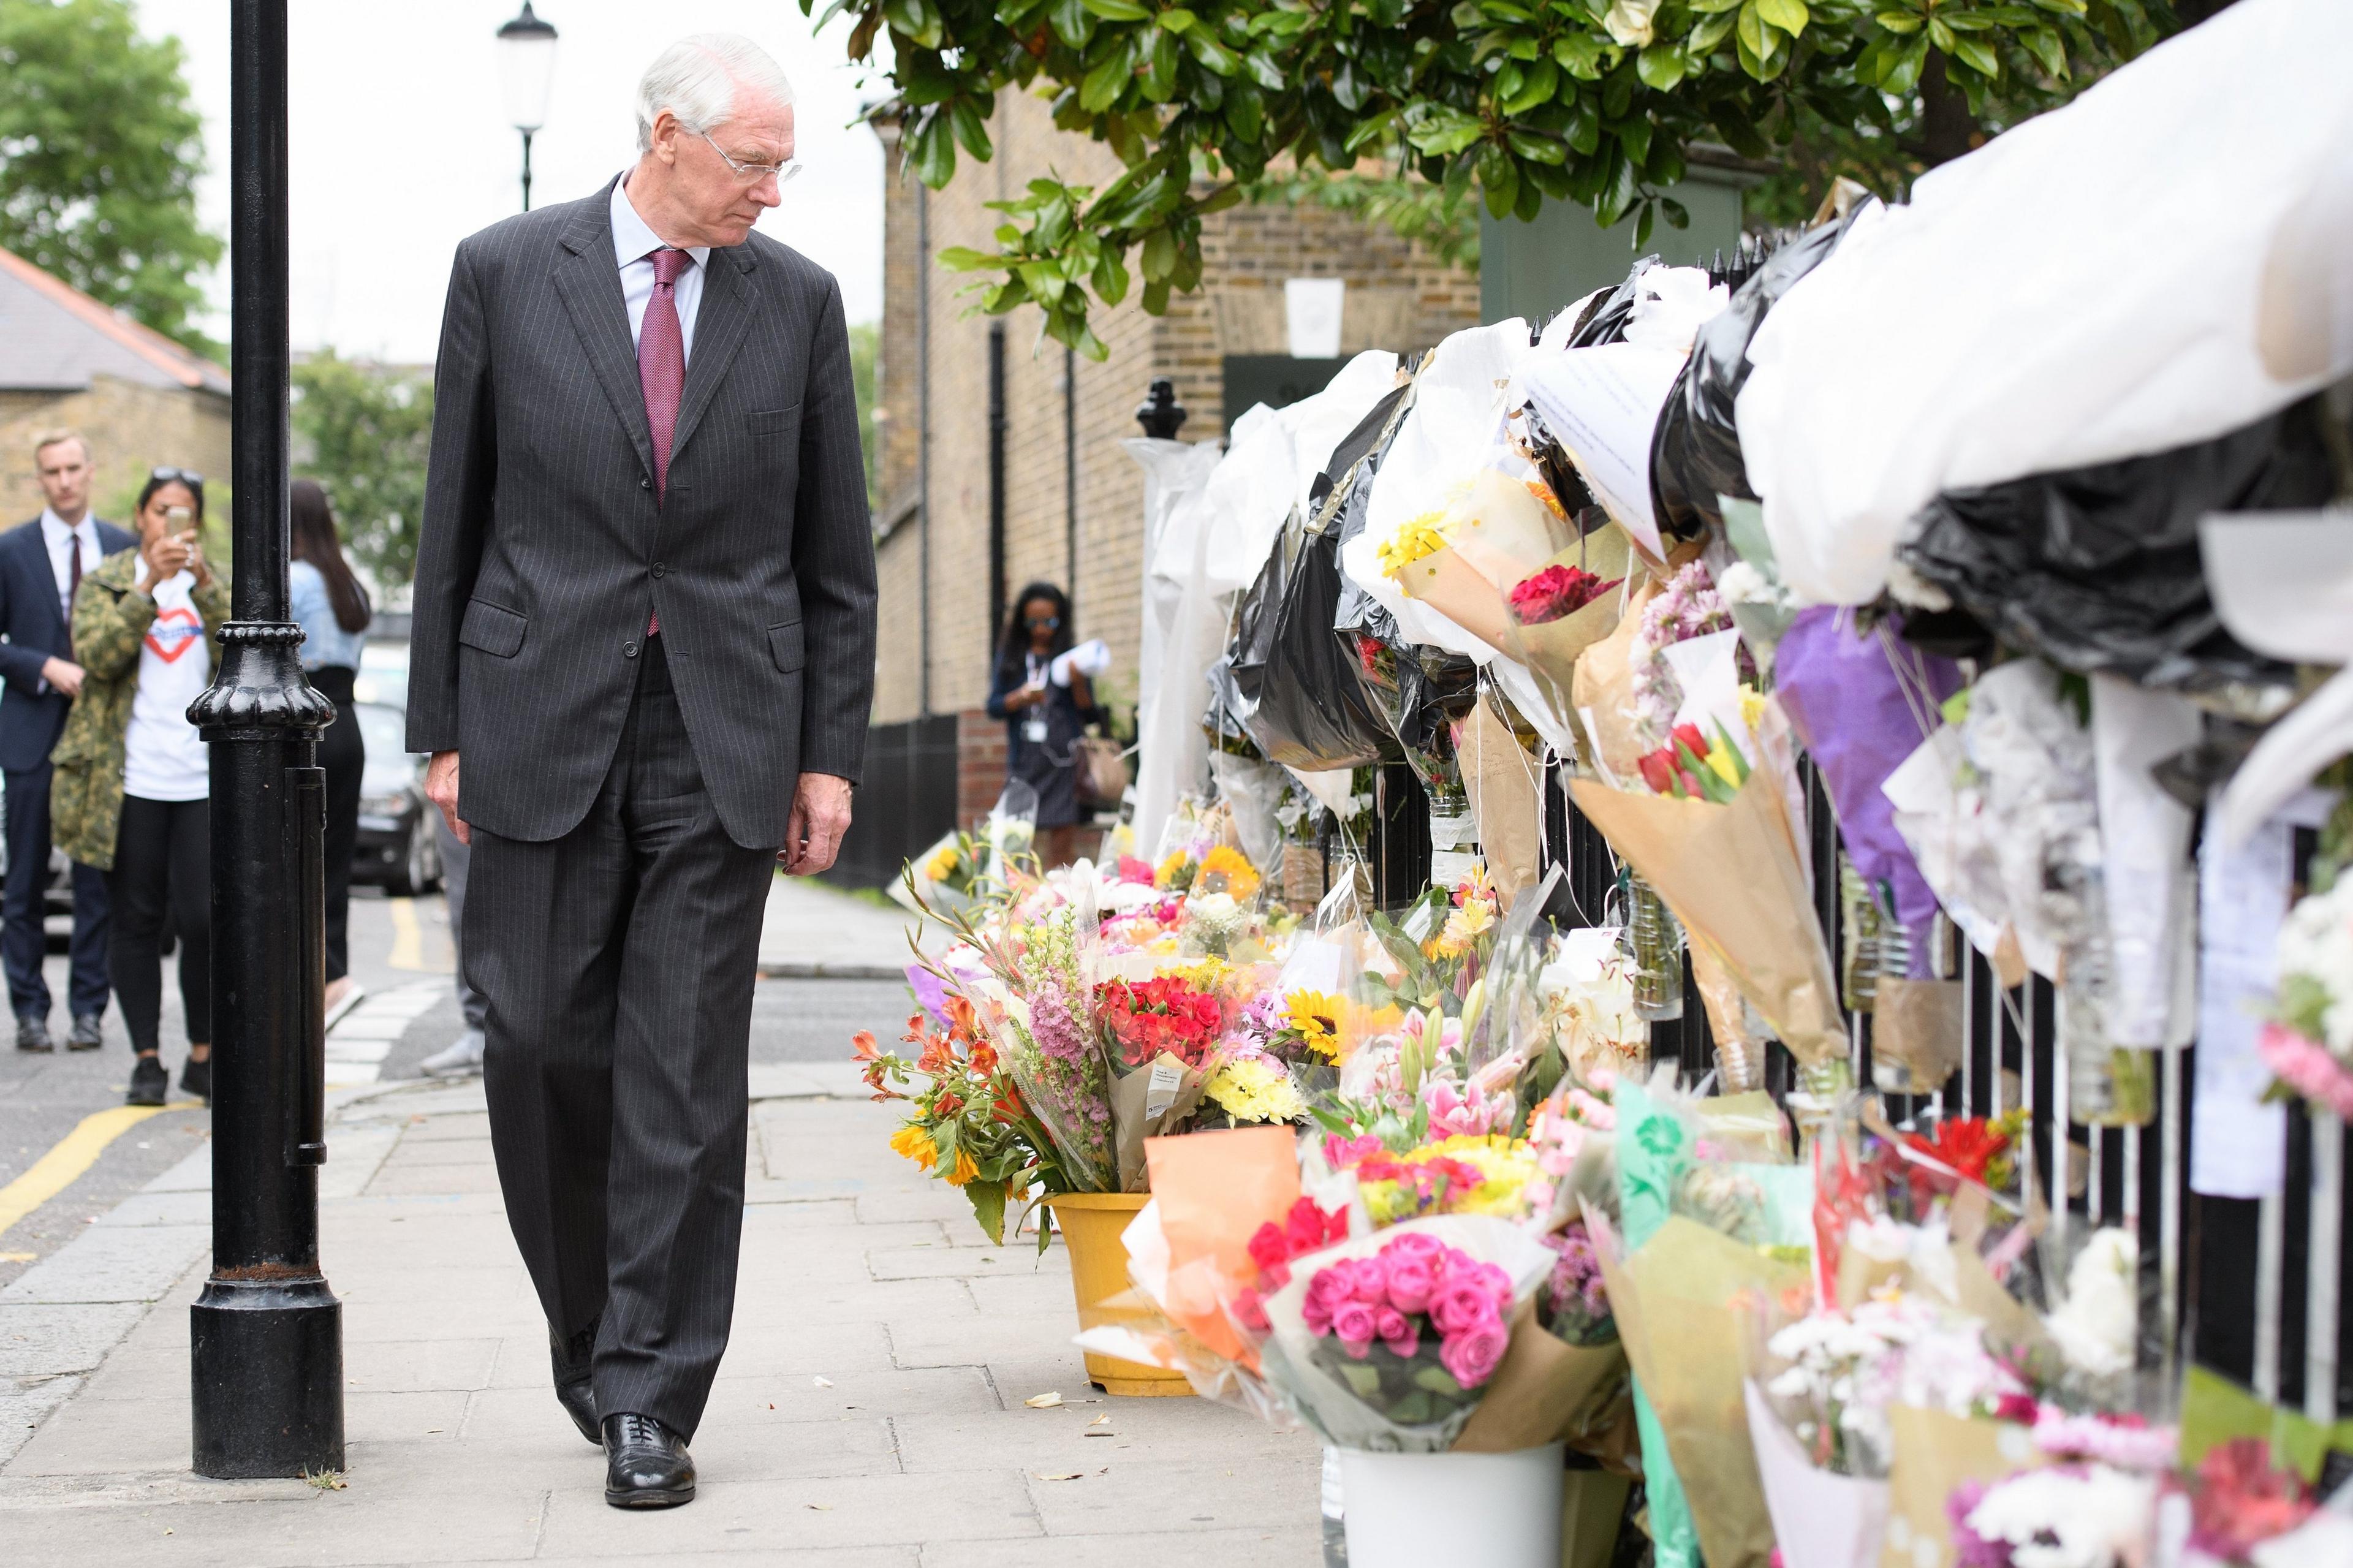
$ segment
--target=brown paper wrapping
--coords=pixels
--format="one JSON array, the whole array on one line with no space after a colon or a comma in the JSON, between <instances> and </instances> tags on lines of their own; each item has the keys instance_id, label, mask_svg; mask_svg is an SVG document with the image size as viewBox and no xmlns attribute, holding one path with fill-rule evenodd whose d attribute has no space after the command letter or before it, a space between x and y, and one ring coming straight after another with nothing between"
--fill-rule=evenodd
<instances>
[{"instance_id":1,"label":"brown paper wrapping","mask_svg":"<svg viewBox=\"0 0 2353 1568\"><path fill-rule=\"evenodd\" d=\"M1407 596L1430 605L1499 653L1509 655L1512 621L1506 600L1511 584L1498 585L1472 565L1460 552L1449 547L1409 563L1398 573L1397 579Z\"/></svg>"},{"instance_id":2,"label":"brown paper wrapping","mask_svg":"<svg viewBox=\"0 0 2353 1568\"><path fill-rule=\"evenodd\" d=\"M1454 1451L1494 1453L1517 1451L1558 1441L1573 1442L1607 1432L1614 1415L1613 1405L1626 1386L1628 1370L1622 1345L1581 1346L1567 1345L1535 1321L1533 1300L1523 1303L1514 1320L1510 1346L1481 1401L1454 1444Z\"/></svg>"},{"instance_id":3,"label":"brown paper wrapping","mask_svg":"<svg viewBox=\"0 0 2353 1568\"><path fill-rule=\"evenodd\" d=\"M1527 755L1510 728L1486 701L1475 703L1455 747L1486 863L1505 913L1510 910L1520 889L1535 884L1541 869L1543 845L1535 762Z\"/></svg>"},{"instance_id":4,"label":"brown paper wrapping","mask_svg":"<svg viewBox=\"0 0 2353 1568\"><path fill-rule=\"evenodd\" d=\"M2026 1426L1984 1419L1964 1419L1938 1411L1897 1405L1887 1408L1894 1438L1894 1458L1890 1472L1888 1528L1880 1561L1883 1568L1953 1568L1957 1561L1947 1503L1953 1490L1966 1481L1994 1482L2042 1463Z\"/></svg>"},{"instance_id":5,"label":"brown paper wrapping","mask_svg":"<svg viewBox=\"0 0 2353 1568\"><path fill-rule=\"evenodd\" d=\"M1748 1431L1743 1391L1745 1331L1736 1303L1744 1298L1771 1300L1806 1289L1804 1268L1778 1262L1684 1216L1674 1215L1631 1258L1621 1258L1606 1225L1599 1226L1597 1248L1628 1358L1659 1418L1710 1568L1767 1568L1775 1540Z\"/></svg>"},{"instance_id":6,"label":"brown paper wrapping","mask_svg":"<svg viewBox=\"0 0 2353 1568\"><path fill-rule=\"evenodd\" d=\"M1883 1061L1901 1069L1903 1081L1880 1084L1892 1092L1936 1093L1960 1067L1964 1048L1961 982L1882 977L1877 981L1872 1038L1874 1075Z\"/></svg>"},{"instance_id":7,"label":"brown paper wrapping","mask_svg":"<svg viewBox=\"0 0 2353 1568\"><path fill-rule=\"evenodd\" d=\"M1151 1191L1146 1179L1145 1141L1177 1124L1198 1108L1206 1087L1206 1074L1165 1051L1153 1061L1113 1079L1110 1093L1120 1192L1134 1193ZM1146 1117L1149 1085L1155 1068L1171 1067L1181 1075L1174 1099L1155 1116Z\"/></svg>"},{"instance_id":8,"label":"brown paper wrapping","mask_svg":"<svg viewBox=\"0 0 2353 1568\"><path fill-rule=\"evenodd\" d=\"M1729 804L1612 790L1592 778L1570 781L1573 802L1669 905L1695 949L1704 943L1731 975L1742 994L1805 1067L1844 1058L1847 1045L1831 965L1810 906L1805 876L1778 784L1767 769L1758 769Z\"/></svg>"},{"instance_id":9,"label":"brown paper wrapping","mask_svg":"<svg viewBox=\"0 0 2353 1568\"><path fill-rule=\"evenodd\" d=\"M1651 750L1637 733L1628 697L1631 689L1630 661L1632 644L1645 607L1661 590L1656 581L1646 577L1638 583L1626 602L1623 613L1606 634L1576 655L1569 685L1573 705L1591 717L1586 738L1609 773L1631 782L1639 779L1639 759ZM1557 626L1567 626L1595 607L1590 605ZM1546 627L1523 628L1523 634L1546 631Z\"/></svg>"}]
</instances>

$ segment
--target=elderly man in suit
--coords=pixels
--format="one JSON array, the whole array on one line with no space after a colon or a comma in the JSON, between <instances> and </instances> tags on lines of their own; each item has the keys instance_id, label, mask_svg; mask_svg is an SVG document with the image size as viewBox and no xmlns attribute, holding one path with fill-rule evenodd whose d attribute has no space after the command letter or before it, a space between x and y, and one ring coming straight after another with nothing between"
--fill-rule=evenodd
<instances>
[{"instance_id":1,"label":"elderly man in suit","mask_svg":"<svg viewBox=\"0 0 2353 1568\"><path fill-rule=\"evenodd\" d=\"M20 1051L53 1051L47 1022L52 998L43 970L46 949L44 906L51 849L49 758L84 675L73 658L69 608L80 579L107 557L138 542L129 531L94 518L89 506L93 471L88 442L76 431L57 429L36 435L33 458L46 504L39 518L0 535L0 773L5 773L6 875L0 911L0 964L4 964ZM109 989L109 907L104 873L77 863L72 868L73 931L70 945L70 1049L98 1049Z\"/></svg>"},{"instance_id":2,"label":"elderly man in suit","mask_svg":"<svg viewBox=\"0 0 2353 1568\"><path fill-rule=\"evenodd\" d=\"M595 195L503 221L459 247L445 313L412 637L408 749L433 753L427 790L474 855L463 962L487 1004L485 1075L493 1142L512 1227L548 1317L559 1401L607 1455L606 1499L620 1507L670 1507L693 1496L688 1448L729 1334L744 1193L749 1019L763 909L776 864L806 876L832 864L861 764L876 651L874 567L842 300L832 276L752 227L795 169L792 89L775 63L747 38L707 34L673 45L649 67L638 93L638 162Z\"/></svg>"}]
</instances>

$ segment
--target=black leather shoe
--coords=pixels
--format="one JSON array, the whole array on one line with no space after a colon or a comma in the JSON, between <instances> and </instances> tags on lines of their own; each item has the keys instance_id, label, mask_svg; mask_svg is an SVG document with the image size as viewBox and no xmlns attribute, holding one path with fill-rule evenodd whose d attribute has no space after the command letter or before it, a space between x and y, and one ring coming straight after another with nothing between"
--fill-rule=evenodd
<instances>
[{"instance_id":1,"label":"black leather shoe","mask_svg":"<svg viewBox=\"0 0 2353 1568\"><path fill-rule=\"evenodd\" d=\"M601 1446L602 1441L596 1409L593 1384L589 1380L583 1379L572 1382L556 1384L554 1391L558 1401L586 1440L593 1446Z\"/></svg>"},{"instance_id":2,"label":"black leather shoe","mask_svg":"<svg viewBox=\"0 0 2353 1568\"><path fill-rule=\"evenodd\" d=\"M147 1055L136 1057L125 1103L134 1106L160 1107L165 1104L170 1083L169 1076L157 1056Z\"/></svg>"},{"instance_id":3,"label":"black leather shoe","mask_svg":"<svg viewBox=\"0 0 2353 1568\"><path fill-rule=\"evenodd\" d=\"M588 1444L601 1447L603 1441L596 1411L590 1363L596 1331L593 1327L575 1335L568 1346L551 1326L549 1338L554 1390L558 1401Z\"/></svg>"},{"instance_id":4,"label":"black leather shoe","mask_svg":"<svg viewBox=\"0 0 2353 1568\"><path fill-rule=\"evenodd\" d=\"M36 1053L51 1053L54 1049L54 1043L48 1032L46 1020L20 1015L17 1022L16 1037L16 1048L21 1051Z\"/></svg>"},{"instance_id":5,"label":"black leather shoe","mask_svg":"<svg viewBox=\"0 0 2353 1568\"><path fill-rule=\"evenodd\" d=\"M98 1014L84 1014L75 1016L69 1039L69 1049L77 1051L100 1049L103 1043L101 1019Z\"/></svg>"},{"instance_id":6,"label":"black leather shoe","mask_svg":"<svg viewBox=\"0 0 2353 1568\"><path fill-rule=\"evenodd\" d=\"M607 1501L617 1508L668 1508L691 1501L697 1479L685 1440L653 1418L629 1412L605 1416L602 1428L607 1460Z\"/></svg>"}]
</instances>

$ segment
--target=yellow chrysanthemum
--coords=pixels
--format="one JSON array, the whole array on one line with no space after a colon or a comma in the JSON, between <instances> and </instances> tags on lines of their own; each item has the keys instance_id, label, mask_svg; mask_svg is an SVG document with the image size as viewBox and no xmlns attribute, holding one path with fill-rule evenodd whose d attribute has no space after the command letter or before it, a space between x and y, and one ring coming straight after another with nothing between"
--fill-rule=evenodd
<instances>
[{"instance_id":1,"label":"yellow chrysanthemum","mask_svg":"<svg viewBox=\"0 0 2353 1568\"><path fill-rule=\"evenodd\" d=\"M1301 1036L1303 1045L1329 1059L1336 1059L1340 1051L1338 1032L1346 1004L1340 997L1311 991L1293 992L1286 999L1285 1026Z\"/></svg>"},{"instance_id":2,"label":"yellow chrysanthemum","mask_svg":"<svg viewBox=\"0 0 2353 1568\"><path fill-rule=\"evenodd\" d=\"M1751 734L1757 733L1768 700L1762 692L1752 687L1743 686L1739 691L1740 712L1743 723Z\"/></svg>"},{"instance_id":3,"label":"yellow chrysanthemum","mask_svg":"<svg viewBox=\"0 0 2353 1568\"><path fill-rule=\"evenodd\" d=\"M953 843L941 847L925 863L923 870L926 879L936 882L944 880L954 873L961 858L959 850Z\"/></svg>"},{"instance_id":4,"label":"yellow chrysanthemum","mask_svg":"<svg viewBox=\"0 0 2353 1568\"><path fill-rule=\"evenodd\" d=\"M1475 1192L1468 1195L1450 1194L1449 1209L1457 1212L1514 1214L1524 1203L1525 1190L1541 1174L1529 1142L1502 1135L1478 1136L1458 1135L1416 1151L1412 1158L1443 1157L1457 1160L1479 1169L1484 1179Z\"/></svg>"},{"instance_id":5,"label":"yellow chrysanthemum","mask_svg":"<svg viewBox=\"0 0 2353 1568\"><path fill-rule=\"evenodd\" d=\"M937 1161L937 1150L933 1139L923 1128L911 1123L902 1127L890 1138L889 1146L892 1151L912 1161L926 1171L931 1170Z\"/></svg>"},{"instance_id":6,"label":"yellow chrysanthemum","mask_svg":"<svg viewBox=\"0 0 2353 1568\"><path fill-rule=\"evenodd\" d=\"M1410 519L1400 524L1391 537L1377 545L1377 558L1383 574L1393 578L1398 576L1406 566L1447 547L1447 542L1439 526L1444 513L1433 511Z\"/></svg>"},{"instance_id":7,"label":"yellow chrysanthemum","mask_svg":"<svg viewBox=\"0 0 2353 1568\"><path fill-rule=\"evenodd\" d=\"M1291 1122L1305 1115L1305 1107L1289 1076L1278 1064L1261 1057L1242 1057L1229 1060L1209 1080L1204 1092L1237 1122Z\"/></svg>"},{"instance_id":8,"label":"yellow chrysanthemum","mask_svg":"<svg viewBox=\"0 0 2353 1568\"><path fill-rule=\"evenodd\" d=\"M1196 883L1213 891L1221 889L1238 901L1246 901L1257 889L1261 882L1259 874L1240 851L1229 846L1220 845L1210 849L1202 860Z\"/></svg>"}]
</instances>

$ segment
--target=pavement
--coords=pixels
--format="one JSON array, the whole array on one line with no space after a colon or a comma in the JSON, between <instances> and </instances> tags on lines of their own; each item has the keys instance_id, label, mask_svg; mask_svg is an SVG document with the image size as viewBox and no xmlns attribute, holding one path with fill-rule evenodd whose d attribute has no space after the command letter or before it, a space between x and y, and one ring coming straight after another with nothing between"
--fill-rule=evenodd
<instances>
[{"instance_id":1,"label":"pavement","mask_svg":"<svg viewBox=\"0 0 2353 1568\"><path fill-rule=\"evenodd\" d=\"M864 978L898 961L879 944L905 931L892 911L798 884L772 910L763 959L813 967L762 981L755 995L753 1129L741 1280L732 1344L695 1445L702 1496L681 1510L628 1514L603 1504L601 1458L573 1431L548 1391L544 1325L504 1221L479 1082L416 1081L412 1061L455 1035L456 1011L440 977L400 980L338 1029L343 1081L331 1090L330 1159L322 1174L322 1258L343 1305L348 1468L338 1477L254 1482L204 1481L188 1470L187 1313L209 1263L209 1147L189 1152L0 1288L0 1556L11 1564L143 1562L330 1564L503 1562L774 1562L813 1568L1051 1568L1060 1563L1310 1565L1318 1561L1317 1451L1313 1442L1198 1399L1108 1399L1085 1383L1063 1252L986 1243L961 1198L887 1151L892 1110L868 1101L843 1058L850 1029L895 1035L908 1005L903 988ZM841 934L856 926L875 935L861 951Z\"/></svg>"}]
</instances>

